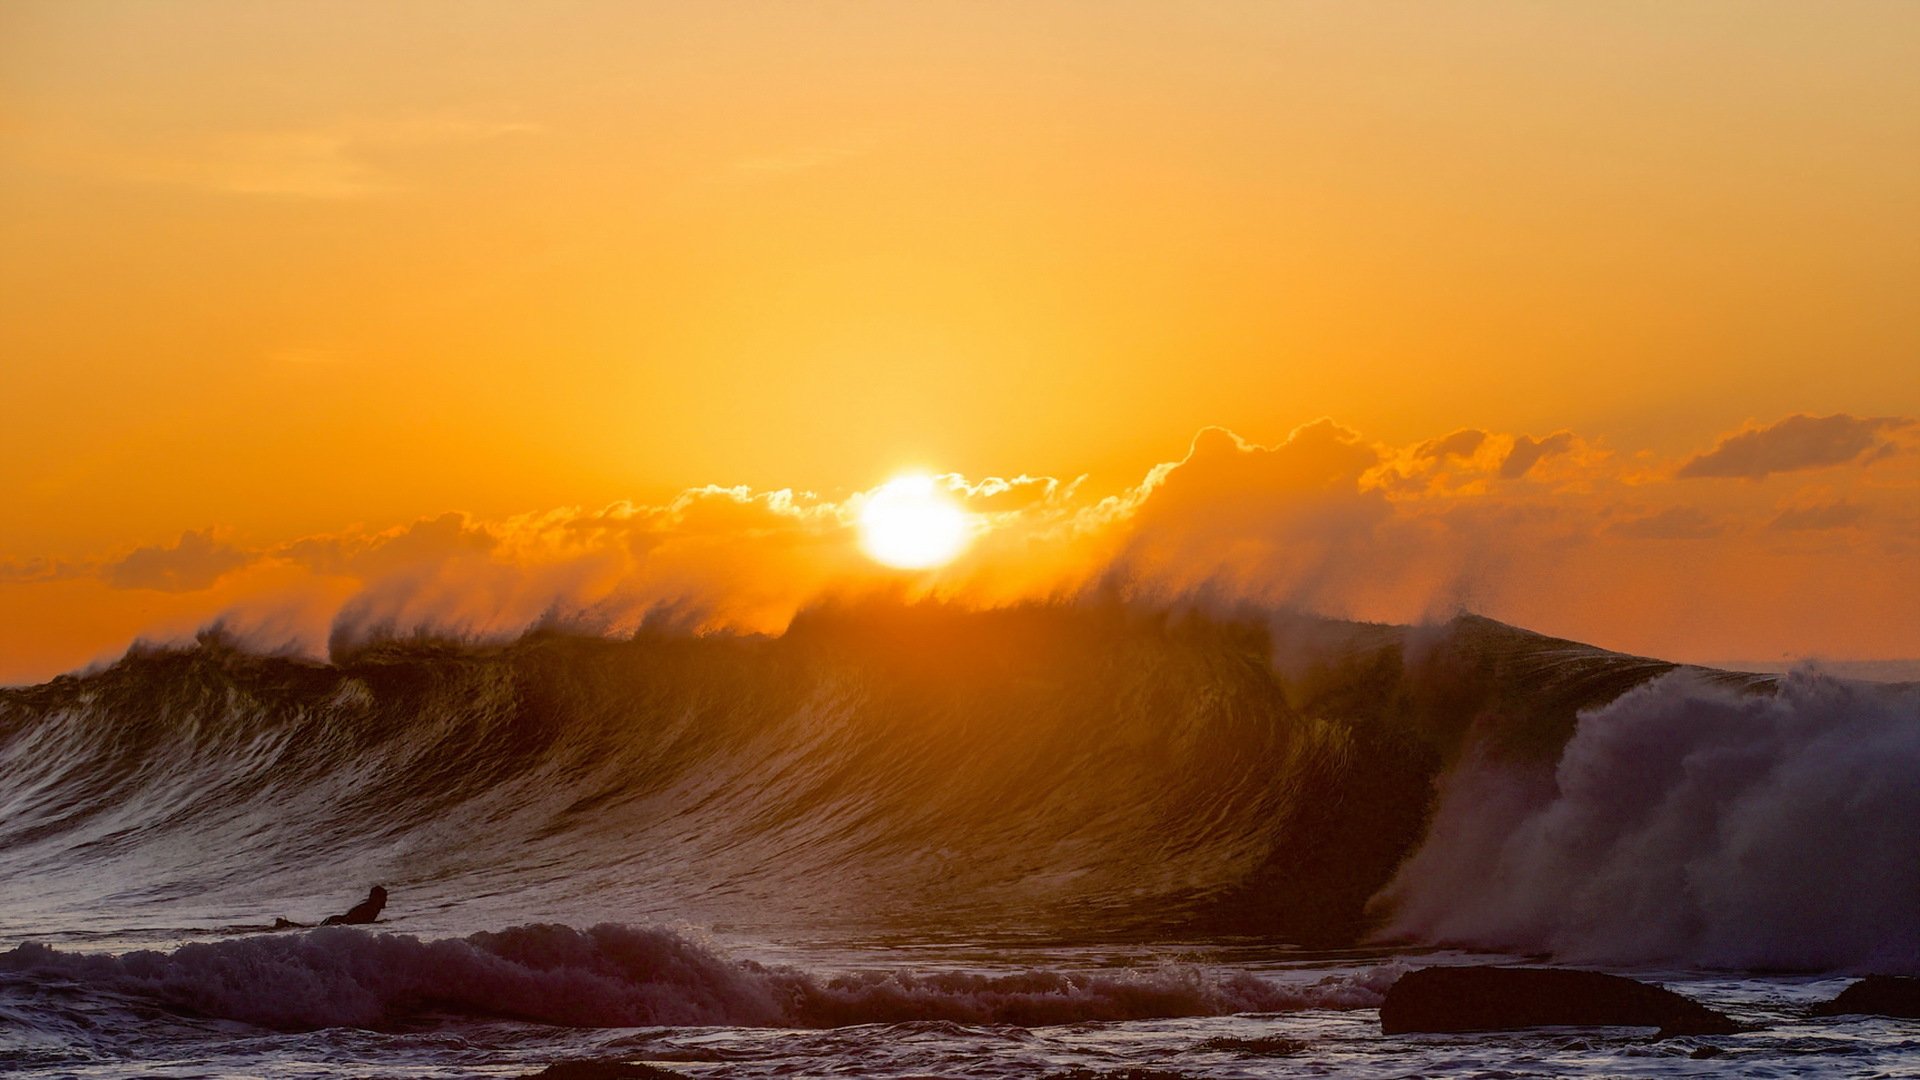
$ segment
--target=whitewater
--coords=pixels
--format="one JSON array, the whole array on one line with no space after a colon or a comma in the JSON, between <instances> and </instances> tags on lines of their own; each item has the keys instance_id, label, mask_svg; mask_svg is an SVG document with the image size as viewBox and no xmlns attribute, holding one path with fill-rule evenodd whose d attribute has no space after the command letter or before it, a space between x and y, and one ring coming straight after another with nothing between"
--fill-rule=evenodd
<instances>
[{"instance_id":1,"label":"whitewater","mask_svg":"<svg viewBox=\"0 0 1920 1080\"><path fill-rule=\"evenodd\" d=\"M266 654L217 632L33 687L0 690L0 1073L32 1077L521 1076L572 1058L641 1061L692 1076L1104 1076L1817 1074L1920 1075L1920 1030L1910 1021L1805 1015L1860 973L1920 974L1920 686L1853 682L1805 668L1782 676L1706 670L1613 653L1468 616L1425 627L1384 626L1251 609L1207 612L1090 601L979 611L932 603L820 606L777 636L704 636L649 630L621 640L545 632L493 643L387 636L337 642L329 659ZM1747 1034L1662 1040L1632 1029L1383 1037L1376 1009L1391 982L1417 966L1519 958L1609 970L1663 983L1760 1026ZM273 931L343 910L379 882L392 896L378 924Z\"/></svg>"}]
</instances>

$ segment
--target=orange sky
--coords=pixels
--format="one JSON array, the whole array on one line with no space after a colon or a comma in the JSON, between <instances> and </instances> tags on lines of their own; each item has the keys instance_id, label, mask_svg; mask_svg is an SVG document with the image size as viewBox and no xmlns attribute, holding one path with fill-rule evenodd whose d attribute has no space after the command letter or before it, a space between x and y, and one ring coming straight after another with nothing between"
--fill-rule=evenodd
<instances>
[{"instance_id":1,"label":"orange sky","mask_svg":"<svg viewBox=\"0 0 1920 1080\"><path fill-rule=\"evenodd\" d=\"M766 625L812 595L873 577L846 525L852 496L913 465L965 478L1058 477L1051 497L985 518L974 551L926 585L987 600L1065 589L1119 566L1159 589L1224 588L1358 616L1408 618L1460 604L1541 629L1681 658L1920 655L1920 476L1914 466L1920 375L1920 7L1911 4L1731 5L279 4L9 3L0 21L0 679L35 678L228 612L311 644L342 611L502 630L562 599L630 613L671 598L717 620ZM1205 437L1188 465L1155 474L1214 424L1272 452ZM1349 448L1302 465L1326 416ZM1456 452L1418 449L1464 428Z\"/></svg>"}]
</instances>

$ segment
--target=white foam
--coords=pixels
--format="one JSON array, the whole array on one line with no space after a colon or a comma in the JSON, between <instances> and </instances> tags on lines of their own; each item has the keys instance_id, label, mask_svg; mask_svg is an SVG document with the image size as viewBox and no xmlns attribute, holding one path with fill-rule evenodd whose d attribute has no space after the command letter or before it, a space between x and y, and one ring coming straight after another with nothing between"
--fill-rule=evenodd
<instances>
[{"instance_id":1,"label":"white foam","mask_svg":"<svg viewBox=\"0 0 1920 1080\"><path fill-rule=\"evenodd\" d=\"M1031 1025L1375 1005L1380 996L1379 978L1331 976L1309 987L1290 986L1243 973L1176 965L1094 972L1031 969L996 975L971 972L864 972L827 977L730 958L670 930L603 924L584 931L560 925L538 925L435 941L341 927L186 945L172 952L143 951L117 955L74 954L30 944L0 955L0 972L73 983L199 1015L288 1030L344 1026L385 1028L429 1014L512 1018L581 1027L716 1025L817 1027L918 1020Z\"/></svg>"},{"instance_id":2,"label":"white foam","mask_svg":"<svg viewBox=\"0 0 1920 1080\"><path fill-rule=\"evenodd\" d=\"M1628 963L1675 961L1726 967L1901 971L1920 970L1920 695L1911 688L1874 687L1798 670L1773 694L1746 694L1683 671L1664 676L1584 716L1551 775L1471 760L1448 778L1430 835L1378 900L1393 910L1390 935L1436 943L1551 953L1571 959Z\"/></svg>"}]
</instances>

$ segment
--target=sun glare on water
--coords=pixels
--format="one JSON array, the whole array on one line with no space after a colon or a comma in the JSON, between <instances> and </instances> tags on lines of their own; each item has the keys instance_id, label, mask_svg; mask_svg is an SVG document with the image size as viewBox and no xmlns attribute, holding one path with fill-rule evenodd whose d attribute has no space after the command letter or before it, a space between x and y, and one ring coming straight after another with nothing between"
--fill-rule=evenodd
<instances>
[{"instance_id":1,"label":"sun glare on water","mask_svg":"<svg viewBox=\"0 0 1920 1080\"><path fill-rule=\"evenodd\" d=\"M963 550L968 540L968 514L937 489L934 479L923 474L898 477L870 494L860 512L858 524L862 549L877 562L900 569L925 569L949 562Z\"/></svg>"}]
</instances>

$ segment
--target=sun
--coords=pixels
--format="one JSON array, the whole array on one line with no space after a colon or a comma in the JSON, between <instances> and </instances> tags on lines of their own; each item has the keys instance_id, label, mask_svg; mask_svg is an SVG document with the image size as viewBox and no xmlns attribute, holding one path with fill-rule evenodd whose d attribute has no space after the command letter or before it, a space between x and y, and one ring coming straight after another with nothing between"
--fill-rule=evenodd
<instances>
[{"instance_id":1,"label":"sun","mask_svg":"<svg viewBox=\"0 0 1920 1080\"><path fill-rule=\"evenodd\" d=\"M933 477L916 474L897 477L869 495L860 511L858 522L861 546L870 557L883 564L900 569L926 569L949 562L964 549L969 538L969 515L937 489Z\"/></svg>"}]
</instances>

